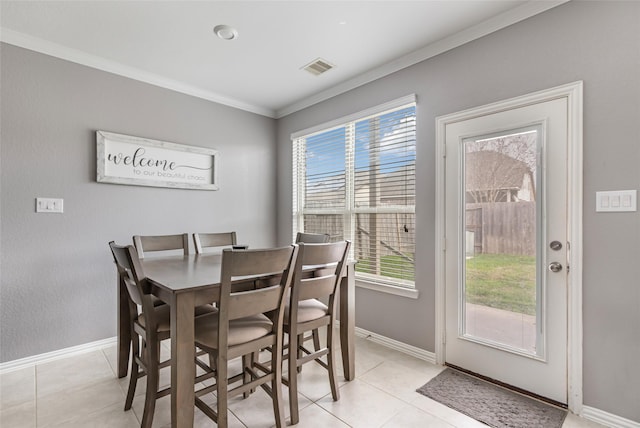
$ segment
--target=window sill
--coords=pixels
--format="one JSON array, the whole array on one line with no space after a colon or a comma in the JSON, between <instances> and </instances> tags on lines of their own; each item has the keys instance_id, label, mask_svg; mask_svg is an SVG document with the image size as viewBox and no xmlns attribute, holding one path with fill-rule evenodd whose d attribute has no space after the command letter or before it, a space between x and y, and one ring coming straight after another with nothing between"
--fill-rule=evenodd
<instances>
[{"instance_id":1,"label":"window sill","mask_svg":"<svg viewBox=\"0 0 640 428\"><path fill-rule=\"evenodd\" d=\"M394 295L414 299L418 299L419 295L419 291L415 289L395 286L391 285L387 285L376 283L365 281L367 280L356 279L355 283L356 287L358 287L380 292Z\"/></svg>"}]
</instances>

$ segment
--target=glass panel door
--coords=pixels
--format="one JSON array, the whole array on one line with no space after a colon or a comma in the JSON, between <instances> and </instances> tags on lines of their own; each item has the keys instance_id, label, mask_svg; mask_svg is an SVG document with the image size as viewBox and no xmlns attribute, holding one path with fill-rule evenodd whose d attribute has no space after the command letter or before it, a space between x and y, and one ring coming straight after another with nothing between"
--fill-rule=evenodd
<instances>
[{"instance_id":1,"label":"glass panel door","mask_svg":"<svg viewBox=\"0 0 640 428\"><path fill-rule=\"evenodd\" d=\"M567 403L567 366L568 228L568 137L569 133L567 97L554 97L534 102L528 97L521 104L493 105L453 115L444 130L444 207L445 336L443 341L445 362L559 402Z\"/></svg>"},{"instance_id":2,"label":"glass panel door","mask_svg":"<svg viewBox=\"0 0 640 428\"><path fill-rule=\"evenodd\" d=\"M541 231L540 204L540 157L541 149L540 126L463 139L464 155L462 162L464 170L464 230L461 235L463 242L460 248L463 265L461 303L461 337L502 349L535 357L543 355L540 322L542 281L538 271L539 259L537 249Z\"/></svg>"}]
</instances>

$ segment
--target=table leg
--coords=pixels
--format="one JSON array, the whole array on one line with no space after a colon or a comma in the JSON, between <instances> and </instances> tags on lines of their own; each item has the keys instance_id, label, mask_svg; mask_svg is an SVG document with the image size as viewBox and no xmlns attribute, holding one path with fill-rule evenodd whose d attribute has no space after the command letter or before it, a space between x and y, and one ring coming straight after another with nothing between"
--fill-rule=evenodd
<instances>
[{"instance_id":1,"label":"table leg","mask_svg":"<svg viewBox=\"0 0 640 428\"><path fill-rule=\"evenodd\" d=\"M355 263L349 263L346 268L348 273L342 278L340 288L340 334L342 358L345 379L349 381L355 379L355 282Z\"/></svg>"},{"instance_id":2,"label":"table leg","mask_svg":"<svg viewBox=\"0 0 640 428\"><path fill-rule=\"evenodd\" d=\"M171 303L171 385L172 389L171 398L171 428L192 428L194 421L194 401L195 357L194 330L194 313L195 303L193 293L176 293Z\"/></svg>"},{"instance_id":3,"label":"table leg","mask_svg":"<svg viewBox=\"0 0 640 428\"><path fill-rule=\"evenodd\" d=\"M125 283L117 273L118 288L117 339L117 369L118 377L122 378L127 376L131 341L130 318L129 309L129 299Z\"/></svg>"}]
</instances>

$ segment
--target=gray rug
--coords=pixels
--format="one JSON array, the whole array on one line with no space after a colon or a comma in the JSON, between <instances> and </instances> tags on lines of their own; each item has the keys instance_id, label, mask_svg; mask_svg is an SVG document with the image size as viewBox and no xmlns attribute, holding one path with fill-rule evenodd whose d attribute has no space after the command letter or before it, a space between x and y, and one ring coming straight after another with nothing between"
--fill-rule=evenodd
<instances>
[{"instance_id":1,"label":"gray rug","mask_svg":"<svg viewBox=\"0 0 640 428\"><path fill-rule=\"evenodd\" d=\"M496 428L561 428L566 415L566 411L528 397L524 396L501 387L454 370L447 368L425 385L417 389L417 392L490 426Z\"/></svg>"}]
</instances>

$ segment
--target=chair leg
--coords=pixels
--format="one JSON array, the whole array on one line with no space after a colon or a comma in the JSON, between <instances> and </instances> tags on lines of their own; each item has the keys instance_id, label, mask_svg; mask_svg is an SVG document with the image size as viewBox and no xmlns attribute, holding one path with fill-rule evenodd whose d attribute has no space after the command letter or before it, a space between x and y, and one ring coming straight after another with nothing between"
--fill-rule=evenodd
<instances>
[{"instance_id":1,"label":"chair leg","mask_svg":"<svg viewBox=\"0 0 640 428\"><path fill-rule=\"evenodd\" d=\"M126 398L124 410L126 411L131 409L133 400L134 397L138 379L139 367L136 358L140 355L139 348L139 340L138 335L132 332L132 347L131 364L129 384Z\"/></svg>"},{"instance_id":2,"label":"chair leg","mask_svg":"<svg viewBox=\"0 0 640 428\"><path fill-rule=\"evenodd\" d=\"M212 354L208 354L209 362L209 367L213 370L217 369L216 368L216 362L215 358Z\"/></svg>"},{"instance_id":3,"label":"chair leg","mask_svg":"<svg viewBox=\"0 0 640 428\"><path fill-rule=\"evenodd\" d=\"M227 413L228 399L228 367L226 361L222 361L218 356L217 358L216 365L217 373L216 377L217 389L217 428L228 428L228 417Z\"/></svg>"},{"instance_id":4,"label":"chair leg","mask_svg":"<svg viewBox=\"0 0 640 428\"><path fill-rule=\"evenodd\" d=\"M251 376L248 370L253 367L254 358L254 354L242 355L243 384L244 383L246 384L251 382ZM248 398L250 394L254 392L254 390L250 390L243 393L243 398Z\"/></svg>"},{"instance_id":5,"label":"chair leg","mask_svg":"<svg viewBox=\"0 0 640 428\"><path fill-rule=\"evenodd\" d=\"M144 407L141 428L151 428L154 414L159 381L159 358L160 344L158 340L153 346L147 346L146 361L146 372L147 380L145 398L145 405Z\"/></svg>"},{"instance_id":6,"label":"chair leg","mask_svg":"<svg viewBox=\"0 0 640 428\"><path fill-rule=\"evenodd\" d=\"M291 423L293 426L299 422L299 418L297 380L298 371L297 363L298 359L297 356L301 352L294 352L293 349L298 350L299 348L298 340L301 336L291 335L289 337L289 352L288 371L289 393L289 400Z\"/></svg>"},{"instance_id":7,"label":"chair leg","mask_svg":"<svg viewBox=\"0 0 640 428\"><path fill-rule=\"evenodd\" d=\"M336 355L334 345L333 333L334 329L330 323L327 327L327 342L328 352L327 357L329 377L330 385L332 393L332 397L334 401L339 400L339 390L337 382L336 359Z\"/></svg>"},{"instance_id":8,"label":"chair leg","mask_svg":"<svg viewBox=\"0 0 640 428\"><path fill-rule=\"evenodd\" d=\"M314 349L316 352L320 350L320 346L319 329L313 329L312 332L313 339Z\"/></svg>"},{"instance_id":9,"label":"chair leg","mask_svg":"<svg viewBox=\"0 0 640 428\"><path fill-rule=\"evenodd\" d=\"M283 353L282 340L282 336L278 339L272 358L272 365L271 369L273 373L273 378L271 384L274 414L277 428L281 428L285 426L285 421L283 403L282 380L282 357ZM291 424L298 424L297 405L297 392L295 396L296 411L296 415L295 423L293 412L291 418ZM291 358L289 362L291 365ZM294 369L293 373L296 373Z\"/></svg>"},{"instance_id":10,"label":"chair leg","mask_svg":"<svg viewBox=\"0 0 640 428\"><path fill-rule=\"evenodd\" d=\"M132 359L129 383L125 404L124 410L126 411L131 409L133 400L135 393L138 377L138 370L139 370L137 362L135 362L135 359Z\"/></svg>"},{"instance_id":11,"label":"chair leg","mask_svg":"<svg viewBox=\"0 0 640 428\"><path fill-rule=\"evenodd\" d=\"M295 346L296 351L297 359L301 359L303 355L303 350L302 352L301 346L303 346L304 342L304 333L297 335L297 339L296 348ZM302 369L301 365L300 367L297 367L297 373L301 373ZM291 353L292 348L290 343L289 352Z\"/></svg>"}]
</instances>

